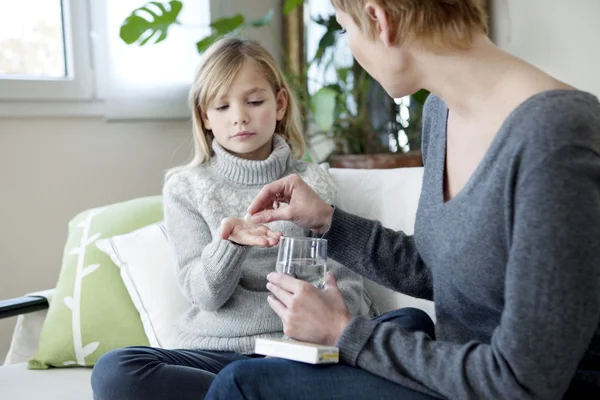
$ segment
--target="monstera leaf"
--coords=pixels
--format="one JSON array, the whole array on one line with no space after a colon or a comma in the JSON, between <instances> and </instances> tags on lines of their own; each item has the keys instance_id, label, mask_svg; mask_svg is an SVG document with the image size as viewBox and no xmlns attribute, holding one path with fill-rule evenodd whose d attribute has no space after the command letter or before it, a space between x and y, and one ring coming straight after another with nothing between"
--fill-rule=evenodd
<instances>
[{"instance_id":1,"label":"monstera leaf","mask_svg":"<svg viewBox=\"0 0 600 400\"><path fill-rule=\"evenodd\" d=\"M182 2L174 0L167 2L148 2L142 7L135 9L125 20L121 26L120 31L120 36L123 41L128 44L132 44L137 42L141 47L152 40L155 44L160 42L167 38L167 34L169 27L175 24L179 24L177 18L182 8ZM151 20L144 18L144 14L149 16Z\"/></svg>"},{"instance_id":2,"label":"monstera leaf","mask_svg":"<svg viewBox=\"0 0 600 400\"><path fill-rule=\"evenodd\" d=\"M210 24L210 26L216 34L223 35L229 34L239 28L245 23L245 17L241 14L237 14L231 17L221 18L214 21Z\"/></svg>"},{"instance_id":3,"label":"monstera leaf","mask_svg":"<svg viewBox=\"0 0 600 400\"><path fill-rule=\"evenodd\" d=\"M222 38L228 36L235 36L237 35L248 26L257 27L267 26L272 20L274 13L274 9L270 9L263 17L250 21L246 21L245 17L241 14L237 14L231 17L226 17L215 20L210 24L213 33L203 38L195 44L199 53L202 53L208 49L213 43Z\"/></svg>"},{"instance_id":4,"label":"monstera leaf","mask_svg":"<svg viewBox=\"0 0 600 400\"><path fill-rule=\"evenodd\" d=\"M198 53L202 53L205 51L216 41L228 35L234 35L240 32L245 25L245 17L241 14L237 14L231 17L226 17L215 20L210 24L213 33L210 35L203 38L196 43Z\"/></svg>"}]
</instances>

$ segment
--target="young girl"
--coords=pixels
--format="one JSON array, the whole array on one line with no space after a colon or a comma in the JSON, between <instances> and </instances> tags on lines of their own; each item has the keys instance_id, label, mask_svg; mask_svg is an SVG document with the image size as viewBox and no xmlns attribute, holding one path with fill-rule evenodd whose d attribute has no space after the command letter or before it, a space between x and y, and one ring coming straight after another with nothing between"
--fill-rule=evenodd
<instances>
[{"instance_id":1,"label":"young girl","mask_svg":"<svg viewBox=\"0 0 600 400\"><path fill-rule=\"evenodd\" d=\"M305 147L299 124L299 113L292 93L272 56L256 42L232 39L216 42L206 53L190 93L190 102L193 113L195 153L192 163L168 172L163 192L165 221L178 266L177 275L182 290L192 305L177 327L180 350L133 347L110 352L100 359L93 371L92 384L96 400L141 399L202 399L215 374L232 361L252 357L255 339L259 337L281 338L283 334L282 322L268 304L267 274L275 269L278 241L281 234L288 236L308 236L309 231L289 222L278 222L264 226L252 224L243 219L250 204L264 185L291 174L298 174L321 196L331 204L336 203L336 191L327 173L318 166L299 161ZM336 262L328 262L328 268L336 277L340 292L353 315L359 312L363 281L358 276Z\"/></svg>"}]
</instances>

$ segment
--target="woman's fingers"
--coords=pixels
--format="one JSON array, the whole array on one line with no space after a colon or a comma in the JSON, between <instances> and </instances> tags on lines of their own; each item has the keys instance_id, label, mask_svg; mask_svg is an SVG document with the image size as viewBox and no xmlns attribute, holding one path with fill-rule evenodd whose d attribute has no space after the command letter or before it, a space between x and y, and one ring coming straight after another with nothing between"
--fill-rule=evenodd
<instances>
[{"instance_id":1,"label":"woman's fingers","mask_svg":"<svg viewBox=\"0 0 600 400\"><path fill-rule=\"evenodd\" d=\"M290 305L293 299L293 294L286 290L270 282L268 282L266 287L286 308Z\"/></svg>"},{"instance_id":2,"label":"woman's fingers","mask_svg":"<svg viewBox=\"0 0 600 400\"><path fill-rule=\"evenodd\" d=\"M267 299L268 299L268 301L269 305L282 321L285 324L286 319L287 321L286 314L286 309L285 305L273 295L269 295Z\"/></svg>"},{"instance_id":3,"label":"woman's fingers","mask_svg":"<svg viewBox=\"0 0 600 400\"><path fill-rule=\"evenodd\" d=\"M252 215L250 218L250 222L257 224L263 224L275 221L281 221L279 220L288 221L293 220L293 216L291 212L292 207L284 207L284 208L264 210Z\"/></svg>"},{"instance_id":4,"label":"woman's fingers","mask_svg":"<svg viewBox=\"0 0 600 400\"><path fill-rule=\"evenodd\" d=\"M263 210L272 209L275 201L284 202L289 201L289 196L286 197L283 193L286 187L285 178L284 178L264 186L248 208L247 212L251 215Z\"/></svg>"}]
</instances>

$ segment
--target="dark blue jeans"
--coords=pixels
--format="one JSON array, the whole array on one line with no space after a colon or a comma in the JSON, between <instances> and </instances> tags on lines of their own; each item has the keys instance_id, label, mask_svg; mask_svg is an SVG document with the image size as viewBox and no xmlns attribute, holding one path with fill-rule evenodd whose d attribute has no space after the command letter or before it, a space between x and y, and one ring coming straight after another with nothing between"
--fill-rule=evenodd
<instances>
[{"instance_id":1,"label":"dark blue jeans","mask_svg":"<svg viewBox=\"0 0 600 400\"><path fill-rule=\"evenodd\" d=\"M170 350L141 346L124 348L111 351L102 356L93 368L91 382L95 400L130 400L203 399L217 373L230 363L237 360L249 359L252 357L230 352L216 352L197 350Z\"/></svg>"},{"instance_id":2,"label":"dark blue jeans","mask_svg":"<svg viewBox=\"0 0 600 400\"><path fill-rule=\"evenodd\" d=\"M351 399L355 398L400 399L431 399L361 370L343 365L317 366L272 358L265 359L260 356L247 356L229 352L217 352L198 350L170 350L147 347L129 347L108 352L98 360L92 372L91 382L95 400L164 400L168 399L187 400L202 400L214 381L210 396L215 399L322 399L338 398ZM382 315L376 319L397 323L409 330L427 332L432 338L434 326L430 318L421 310L406 308Z\"/></svg>"},{"instance_id":3,"label":"dark blue jeans","mask_svg":"<svg viewBox=\"0 0 600 400\"><path fill-rule=\"evenodd\" d=\"M432 400L432 397L414 391L360 369L343 364L327 365L312 365L275 358L258 359L233 362L222 370L213 382L206 398L210 400L274 400L283 399L306 400L333 399L356 400L360 399L397 400ZM399 324L406 329L414 331L423 331L434 339L434 324L425 312L410 307L385 314L375 319Z\"/></svg>"}]
</instances>

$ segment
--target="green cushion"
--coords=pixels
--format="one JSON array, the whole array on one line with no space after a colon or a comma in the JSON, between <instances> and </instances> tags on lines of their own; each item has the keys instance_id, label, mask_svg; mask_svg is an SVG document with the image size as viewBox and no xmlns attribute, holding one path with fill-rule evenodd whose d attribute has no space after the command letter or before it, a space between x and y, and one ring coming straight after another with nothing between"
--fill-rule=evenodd
<instances>
[{"instance_id":1,"label":"green cushion","mask_svg":"<svg viewBox=\"0 0 600 400\"><path fill-rule=\"evenodd\" d=\"M163 219L162 196L152 196L92 209L80 213L69 222L68 235L55 296L52 301L40 335L39 348L28 364L30 369L46 369L50 367L81 366L93 366L100 356L113 349L136 345L149 345L140 317L121 279L119 269L106 254L96 248L95 243L97 239L127 233Z\"/></svg>"}]
</instances>

